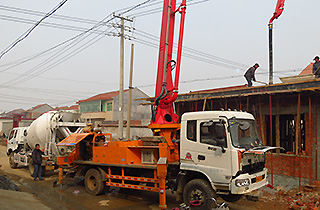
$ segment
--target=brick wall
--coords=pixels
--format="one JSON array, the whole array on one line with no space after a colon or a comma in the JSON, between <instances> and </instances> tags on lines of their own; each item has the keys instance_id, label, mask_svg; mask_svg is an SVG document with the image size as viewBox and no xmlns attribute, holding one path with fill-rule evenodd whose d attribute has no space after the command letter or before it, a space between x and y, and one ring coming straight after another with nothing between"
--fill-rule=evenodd
<instances>
[{"instance_id":1,"label":"brick wall","mask_svg":"<svg viewBox=\"0 0 320 210\"><path fill-rule=\"evenodd\" d=\"M273 153L273 155L269 154L266 154L266 166L270 173L289 176L299 177L305 178L309 178L311 172L311 178L315 178L315 173L313 167L312 169L312 165L314 158L312 153L312 149L315 139L315 126L312 126L314 124L314 120L315 119L311 118L311 132L310 134L310 130L309 113L304 114L305 124L306 125L305 132L306 136L305 145L306 150L302 152L301 156L297 155L289 154L277 154ZM273 162L273 164L270 163Z\"/></svg>"},{"instance_id":2,"label":"brick wall","mask_svg":"<svg viewBox=\"0 0 320 210\"><path fill-rule=\"evenodd\" d=\"M309 178L310 170L310 165L312 162L311 158L307 156L302 156L300 157L295 155L279 154L274 154L271 158L271 154L267 154L266 157L266 167L268 168L269 172L270 173L290 176L299 177L299 173L302 178ZM314 178L314 172L312 169L311 172L312 178ZM271 165L272 158L273 160L273 168Z\"/></svg>"}]
</instances>

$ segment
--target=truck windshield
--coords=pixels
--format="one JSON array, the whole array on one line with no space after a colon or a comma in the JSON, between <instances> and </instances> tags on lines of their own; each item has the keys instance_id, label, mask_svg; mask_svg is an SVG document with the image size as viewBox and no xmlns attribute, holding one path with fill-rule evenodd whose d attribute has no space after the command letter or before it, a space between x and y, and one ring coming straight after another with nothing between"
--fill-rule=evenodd
<instances>
[{"instance_id":1,"label":"truck windshield","mask_svg":"<svg viewBox=\"0 0 320 210\"><path fill-rule=\"evenodd\" d=\"M233 146L238 147L244 148L248 149L260 146L262 146L261 140L259 134L258 127L255 121L254 120L242 119L230 119L229 122L229 128L231 135Z\"/></svg>"}]
</instances>

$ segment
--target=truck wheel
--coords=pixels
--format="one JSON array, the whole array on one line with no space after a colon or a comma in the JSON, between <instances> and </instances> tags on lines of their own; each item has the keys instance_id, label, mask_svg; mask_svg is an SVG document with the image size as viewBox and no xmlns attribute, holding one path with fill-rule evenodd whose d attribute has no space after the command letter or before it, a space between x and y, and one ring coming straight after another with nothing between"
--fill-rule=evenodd
<instances>
[{"instance_id":1,"label":"truck wheel","mask_svg":"<svg viewBox=\"0 0 320 210\"><path fill-rule=\"evenodd\" d=\"M18 164L14 162L14 154L12 151L9 156L9 161L10 167L14 169L18 167L17 166Z\"/></svg>"},{"instance_id":2,"label":"truck wheel","mask_svg":"<svg viewBox=\"0 0 320 210\"><path fill-rule=\"evenodd\" d=\"M29 160L28 163L29 163L28 167L30 175L33 177L34 168L32 158L30 157L27 159Z\"/></svg>"},{"instance_id":3,"label":"truck wheel","mask_svg":"<svg viewBox=\"0 0 320 210\"><path fill-rule=\"evenodd\" d=\"M226 195L223 194L219 196L224 200L228 202L235 202L239 200L241 200L239 199L243 196L242 195L232 194Z\"/></svg>"},{"instance_id":4,"label":"truck wheel","mask_svg":"<svg viewBox=\"0 0 320 210\"><path fill-rule=\"evenodd\" d=\"M45 171L46 167L44 166L40 166L42 167L42 171L41 176L44 177L46 173L46 169Z\"/></svg>"},{"instance_id":5,"label":"truck wheel","mask_svg":"<svg viewBox=\"0 0 320 210\"><path fill-rule=\"evenodd\" d=\"M94 169L90 169L86 172L85 177L85 187L87 192L92 195L97 195L101 194L104 190L105 188L105 184L102 180L101 174L98 170Z\"/></svg>"},{"instance_id":6,"label":"truck wheel","mask_svg":"<svg viewBox=\"0 0 320 210\"><path fill-rule=\"evenodd\" d=\"M213 202L212 197L216 198L216 194L208 182L202 179L196 179L187 183L184 189L183 197L185 205L191 203L189 202L194 200L198 200L202 201L200 206L192 207L192 209L201 210L207 210L216 207L216 204Z\"/></svg>"}]
</instances>

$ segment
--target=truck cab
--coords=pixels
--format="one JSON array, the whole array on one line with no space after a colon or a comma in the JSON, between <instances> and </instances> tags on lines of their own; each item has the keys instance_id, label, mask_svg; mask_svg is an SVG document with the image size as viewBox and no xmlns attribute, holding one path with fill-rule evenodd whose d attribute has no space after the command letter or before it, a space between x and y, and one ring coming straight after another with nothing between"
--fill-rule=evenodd
<instances>
[{"instance_id":1,"label":"truck cab","mask_svg":"<svg viewBox=\"0 0 320 210\"><path fill-rule=\"evenodd\" d=\"M28 147L26 143L27 142L26 138L29 127L16 127L9 131L9 135L7 141L7 154L9 157L9 161L10 165L12 168L16 168L18 162L23 165L27 167L27 159L25 158L20 159L17 153L18 153L24 156L28 149L27 147Z\"/></svg>"},{"instance_id":2,"label":"truck cab","mask_svg":"<svg viewBox=\"0 0 320 210\"><path fill-rule=\"evenodd\" d=\"M257 124L253 116L249 113L236 111L208 111L200 112L186 113L182 115L181 124L180 151L180 170L186 174L191 173L203 177L211 185L213 190L223 198L228 201L233 201L240 198L240 195L253 191L267 184L267 170L265 167L265 157L264 152L270 149L262 145Z\"/></svg>"},{"instance_id":3,"label":"truck cab","mask_svg":"<svg viewBox=\"0 0 320 210\"><path fill-rule=\"evenodd\" d=\"M19 145L22 146L25 144L26 140L26 138L28 127L16 127L9 131L9 135L7 141L7 154L8 156L11 152L16 150L19 146Z\"/></svg>"}]
</instances>

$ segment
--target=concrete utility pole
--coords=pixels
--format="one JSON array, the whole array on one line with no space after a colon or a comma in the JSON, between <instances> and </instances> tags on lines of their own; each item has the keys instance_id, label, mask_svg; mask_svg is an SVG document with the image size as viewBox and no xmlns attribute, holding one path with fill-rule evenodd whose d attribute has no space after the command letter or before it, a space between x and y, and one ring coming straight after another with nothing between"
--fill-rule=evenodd
<instances>
[{"instance_id":1,"label":"concrete utility pole","mask_svg":"<svg viewBox=\"0 0 320 210\"><path fill-rule=\"evenodd\" d=\"M125 27L124 22L125 20L131 22L133 22L133 19L125 18L122 16L118 15L118 16L114 14L114 17L119 18L121 19L121 23L119 27L120 29L120 34L119 32L120 40L120 78L119 97L119 124L118 135L120 139L123 139L123 100L124 84L124 39L126 38L125 35Z\"/></svg>"},{"instance_id":2,"label":"concrete utility pole","mask_svg":"<svg viewBox=\"0 0 320 210\"><path fill-rule=\"evenodd\" d=\"M123 94L124 86L123 82L124 78L123 79L124 71L124 19L125 18L121 17L121 23L120 48L120 76L119 101L119 138L123 139Z\"/></svg>"},{"instance_id":3,"label":"concrete utility pole","mask_svg":"<svg viewBox=\"0 0 320 210\"><path fill-rule=\"evenodd\" d=\"M133 65L134 49L134 44L131 44L131 53L130 70L129 87L128 105L127 116L127 136L128 140L130 137L130 133L131 119L131 104L132 96L132 92L133 86L132 88L133 71Z\"/></svg>"}]
</instances>

